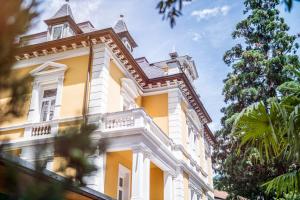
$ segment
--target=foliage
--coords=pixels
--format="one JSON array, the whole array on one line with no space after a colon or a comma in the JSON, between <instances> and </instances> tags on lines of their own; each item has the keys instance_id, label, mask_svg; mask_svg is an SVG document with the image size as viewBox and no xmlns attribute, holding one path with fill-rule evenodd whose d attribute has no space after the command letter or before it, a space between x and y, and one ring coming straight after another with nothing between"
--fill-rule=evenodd
<instances>
[{"instance_id":1,"label":"foliage","mask_svg":"<svg viewBox=\"0 0 300 200\"><path fill-rule=\"evenodd\" d=\"M278 88L279 92L283 95L276 99L271 99L266 103L260 102L250 106L242 111L236 119L234 126L233 133L237 135L241 140L240 147L249 148L258 150L261 162L267 161L268 162L283 156L286 160L290 160L291 164L287 172L270 180L263 185L268 193L275 191L278 196L284 193L300 193L300 111L300 68L292 67L290 70L293 76L292 80L284 83Z\"/></svg>"},{"instance_id":2,"label":"foliage","mask_svg":"<svg viewBox=\"0 0 300 200\"><path fill-rule=\"evenodd\" d=\"M231 133L232 127L235 120L239 113L245 108L256 102L261 102L266 103L269 98L278 96L278 87L289 79L289 73L285 69L290 66L299 66L299 61L296 52L298 45L295 41L297 36L288 34L289 27L279 15L277 7L280 3L279 0L244 0L246 18L237 24L235 30L232 35L234 39L238 39L241 43L236 45L225 53L224 57L224 61L227 65L231 66L232 70L224 81L224 87L223 92L227 106L221 109L225 116L221 119L222 129L216 133L219 144L214 153L213 157L215 164L216 171L219 175L218 182L219 188L227 191L232 194L239 195L252 199L254 199L260 196L265 196L264 192L259 186L267 180L287 172L286 171L291 161L281 158L268 163L258 162L260 158L257 150L242 148L239 149L239 154L236 153L236 149L241 141ZM270 120L266 117L260 123L254 122L249 117L249 122L257 127L261 127ZM263 110L264 106L256 105L258 109ZM262 145L258 147L264 150L266 147ZM270 140L269 145L273 145L274 141ZM272 130L268 132L272 136ZM269 126L265 129L271 129Z\"/></svg>"},{"instance_id":3,"label":"foliage","mask_svg":"<svg viewBox=\"0 0 300 200\"><path fill-rule=\"evenodd\" d=\"M84 177L95 171L96 169L94 165L90 163L89 156L102 153L106 146L102 143L93 143L90 137L93 132L96 128L94 125L88 125L82 124L79 128L73 127L74 128L69 128L59 133L54 142L55 150L55 156L64 158L65 160L56 173L63 175L65 179L61 181L53 183L39 178L45 167L48 160L43 157L43 154L47 146L47 143L42 143L36 146L35 147L35 169L36 171L32 181L25 180L29 183L24 186L24 176L18 171L16 167L10 163L4 163L6 169L3 180L5 184L2 189L8 194L10 200L28 199L33 200L43 199L54 200L65 199L65 194L71 186L76 187L85 185ZM3 149L7 146L2 146Z\"/></svg>"},{"instance_id":4,"label":"foliage","mask_svg":"<svg viewBox=\"0 0 300 200\"><path fill-rule=\"evenodd\" d=\"M42 199L55 200L63 199L66 192L70 185L75 186L81 186L85 184L84 177L88 175L95 170L95 166L90 163L88 156L96 153L101 154L105 147L105 143L98 143L92 142L90 137L96 126L83 124L79 127L69 128L62 132L54 139L54 147L56 156L62 156L65 160L65 164L60 167L59 172L65 175L65 180L61 182L57 183L40 180L38 175L45 169L48 160L43 157L43 152L49 144L45 143L41 143L35 146L36 158L34 163L36 171L34 181L28 182L22 178L22 173L19 172L15 166L10 163L4 163L6 170L2 181L5 183L4 188L11 200L27 199L34 200ZM31 26L32 22L39 14L37 10L39 3L37 0L0 0L1 5L0 10L1 15L0 20L1 29L0 30L0 92L1 98L9 97L9 101L5 105L0 107L0 124L5 121L9 120L13 116L19 116L25 113L23 104L26 100L31 81L28 75L19 79L14 73L13 66L16 62L15 55L18 50L17 41L19 37L27 32ZM9 146L2 144L0 150L2 154ZM69 175L69 171L75 172Z\"/></svg>"},{"instance_id":5,"label":"foliage","mask_svg":"<svg viewBox=\"0 0 300 200\"><path fill-rule=\"evenodd\" d=\"M182 14L182 9L184 4L186 3L190 3L196 0L160 0L157 5L156 8L159 12L159 14L163 16L163 20L168 20L172 29L176 24L176 18L180 17ZM299 1L300 3L300 0L282 0L282 2L286 7L288 11L291 11L295 1Z\"/></svg>"},{"instance_id":6,"label":"foliage","mask_svg":"<svg viewBox=\"0 0 300 200\"><path fill-rule=\"evenodd\" d=\"M24 108L23 103L25 99L28 88L28 77L24 77L20 79L16 78L13 74L12 66L15 62L15 58L14 56L17 50L17 47L15 43L17 37L23 34L28 30L31 25L32 20L37 17L38 13L35 11L39 3L35 0L27 1L29 3L24 7L24 1L20 0L15 0L9 1L1 0L0 14L1 12L0 23L1 28L0 31L0 86L1 96L7 94L12 97L6 107L0 107L0 122L3 121L12 115L16 116L21 114Z\"/></svg>"},{"instance_id":7,"label":"foliage","mask_svg":"<svg viewBox=\"0 0 300 200\"><path fill-rule=\"evenodd\" d=\"M283 0L283 2L286 6L288 11L292 11L291 10L294 4L294 2L298 1L299 3L300 1L300 0Z\"/></svg>"},{"instance_id":8,"label":"foliage","mask_svg":"<svg viewBox=\"0 0 300 200\"><path fill-rule=\"evenodd\" d=\"M156 7L161 15L163 15L163 20L169 20L170 24L171 27L173 28L176 24L176 18L177 18L182 15L182 10L183 4L187 2L191 2L193 0L160 0L157 5Z\"/></svg>"}]
</instances>

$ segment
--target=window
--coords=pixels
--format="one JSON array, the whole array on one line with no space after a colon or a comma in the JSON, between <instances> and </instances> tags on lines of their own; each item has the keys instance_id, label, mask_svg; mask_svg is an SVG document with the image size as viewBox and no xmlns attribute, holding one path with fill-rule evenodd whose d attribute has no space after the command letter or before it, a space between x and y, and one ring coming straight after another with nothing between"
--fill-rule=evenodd
<instances>
[{"instance_id":1,"label":"window","mask_svg":"<svg viewBox=\"0 0 300 200\"><path fill-rule=\"evenodd\" d=\"M65 26L61 25L55 25L57 26L53 26L52 29L52 40L54 40L61 39L63 36L63 29L64 31L63 27Z\"/></svg>"},{"instance_id":2,"label":"window","mask_svg":"<svg viewBox=\"0 0 300 200\"><path fill-rule=\"evenodd\" d=\"M119 168L118 185L117 196L117 200L129 200L130 198L130 170L122 165L120 163Z\"/></svg>"},{"instance_id":3,"label":"window","mask_svg":"<svg viewBox=\"0 0 300 200\"><path fill-rule=\"evenodd\" d=\"M118 200L123 200L123 197L124 185L123 186L124 178L123 177L119 177L118 192Z\"/></svg>"},{"instance_id":4,"label":"window","mask_svg":"<svg viewBox=\"0 0 300 200\"><path fill-rule=\"evenodd\" d=\"M55 105L57 91L56 87L55 89L48 89L43 91L43 94L41 102L41 112L40 117L41 115L41 120L39 121L43 122L52 120L54 115Z\"/></svg>"}]
</instances>

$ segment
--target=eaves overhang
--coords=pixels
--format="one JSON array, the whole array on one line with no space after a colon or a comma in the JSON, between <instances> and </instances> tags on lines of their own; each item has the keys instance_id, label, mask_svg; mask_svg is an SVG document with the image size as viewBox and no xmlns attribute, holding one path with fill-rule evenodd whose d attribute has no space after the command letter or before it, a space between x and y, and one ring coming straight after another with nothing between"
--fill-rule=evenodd
<instances>
[{"instance_id":1,"label":"eaves overhang","mask_svg":"<svg viewBox=\"0 0 300 200\"><path fill-rule=\"evenodd\" d=\"M45 169L41 171L42 170L37 170L33 164L26 161L18 157L7 154L2 152L1 154L0 152L0 165L10 167L8 166L13 165L17 171L21 174L25 174L30 176L33 178L41 180L47 182L55 184L61 184L62 182L67 181L67 179L55 173ZM85 197L86 198L93 200L113 200L112 198L102 193L100 193L87 187L78 187L74 185L74 187L71 183L66 186L67 191L74 192Z\"/></svg>"}]
</instances>

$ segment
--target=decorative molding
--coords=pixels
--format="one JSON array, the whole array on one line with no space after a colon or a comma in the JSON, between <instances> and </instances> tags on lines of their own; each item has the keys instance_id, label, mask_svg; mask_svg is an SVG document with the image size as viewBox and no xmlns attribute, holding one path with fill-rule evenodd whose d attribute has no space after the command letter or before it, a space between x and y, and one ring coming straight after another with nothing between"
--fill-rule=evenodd
<instances>
[{"instance_id":1,"label":"decorative molding","mask_svg":"<svg viewBox=\"0 0 300 200\"><path fill-rule=\"evenodd\" d=\"M89 49L87 48L79 48L61 52L55 52L57 51L55 47L54 49L55 53L53 54L49 54L45 56L41 56L34 57L30 59L26 60L20 60L15 63L13 67L13 69L18 69L27 67L44 63L48 61L55 61L69 58L76 57L84 55L88 55L89 51ZM34 54L37 55L37 52Z\"/></svg>"}]
</instances>

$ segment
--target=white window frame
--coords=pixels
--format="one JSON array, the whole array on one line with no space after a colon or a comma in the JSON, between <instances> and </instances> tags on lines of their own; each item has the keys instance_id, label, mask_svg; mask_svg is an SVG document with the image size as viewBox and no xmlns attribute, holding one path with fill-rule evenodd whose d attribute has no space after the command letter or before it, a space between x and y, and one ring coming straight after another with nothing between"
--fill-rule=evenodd
<instances>
[{"instance_id":1,"label":"white window frame","mask_svg":"<svg viewBox=\"0 0 300 200\"><path fill-rule=\"evenodd\" d=\"M48 84L50 85L46 85L41 88L39 103L40 117L40 122L46 122L53 120L51 118L51 120L49 119L50 115L51 101L54 100L55 100L54 111L53 110L54 114L53 119L55 115L56 117L57 115L55 113L55 108L57 97L57 85L55 84ZM50 102L48 110L49 113L47 115L47 119L44 121L43 120L42 105L44 101L46 101ZM53 90L51 89L56 89L56 95L52 97L43 97L45 91L49 90Z\"/></svg>"},{"instance_id":2,"label":"white window frame","mask_svg":"<svg viewBox=\"0 0 300 200\"><path fill-rule=\"evenodd\" d=\"M56 88L57 90L55 103L55 107L53 120L57 119L59 118L62 98L62 93L64 76L66 69L67 71L67 66L63 64L52 62L47 62L42 65L31 71L30 73L34 78L32 93L29 112L27 121L31 123L37 123L41 122L41 102L43 91L50 88L52 89ZM48 66L51 68L47 71Z\"/></svg>"},{"instance_id":3,"label":"white window frame","mask_svg":"<svg viewBox=\"0 0 300 200\"><path fill-rule=\"evenodd\" d=\"M131 185L130 180L131 174L130 170L121 164L119 164L119 169L117 185L117 200L119 200L119 192L121 189L122 193L122 199L120 200L130 200L130 191ZM123 179L123 187L120 187L120 183L119 182L120 178L124 178ZM127 185L125 185L125 178L127 175L128 181ZM126 194L127 192L127 196Z\"/></svg>"},{"instance_id":4,"label":"white window frame","mask_svg":"<svg viewBox=\"0 0 300 200\"><path fill-rule=\"evenodd\" d=\"M64 24L58 24L60 25L55 25L51 27L51 40L58 40L53 38L54 30L55 28L60 27L61 27L62 31L61 29L61 34L59 38L57 39L59 39L63 38L64 34L64 29L65 31Z\"/></svg>"}]
</instances>

